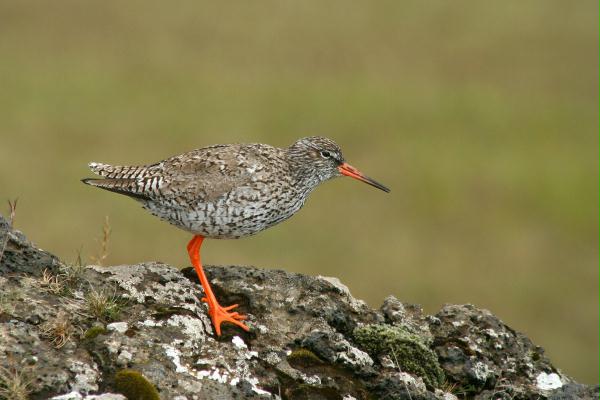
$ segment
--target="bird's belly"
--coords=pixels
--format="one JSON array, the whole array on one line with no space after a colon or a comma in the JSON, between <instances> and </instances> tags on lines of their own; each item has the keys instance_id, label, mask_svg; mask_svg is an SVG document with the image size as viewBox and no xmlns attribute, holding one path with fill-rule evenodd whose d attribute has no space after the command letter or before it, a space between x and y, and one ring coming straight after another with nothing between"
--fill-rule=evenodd
<instances>
[{"instance_id":1,"label":"bird's belly","mask_svg":"<svg viewBox=\"0 0 600 400\"><path fill-rule=\"evenodd\" d=\"M274 198L264 202L247 202L243 204L237 204L220 197L213 202L199 202L189 207L180 207L174 204L162 204L148 203L144 204L144 208L148 209L151 213L172 224L191 233L201 235L208 238L239 238L255 234L289 218L302 207L305 199L290 199L290 201L282 201Z\"/></svg>"}]
</instances>

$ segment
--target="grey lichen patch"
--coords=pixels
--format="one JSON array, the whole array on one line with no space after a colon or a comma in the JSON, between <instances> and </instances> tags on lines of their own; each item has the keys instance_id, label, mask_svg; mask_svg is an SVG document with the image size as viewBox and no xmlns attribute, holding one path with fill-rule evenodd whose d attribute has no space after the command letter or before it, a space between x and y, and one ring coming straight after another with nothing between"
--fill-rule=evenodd
<instances>
[{"instance_id":1,"label":"grey lichen patch","mask_svg":"<svg viewBox=\"0 0 600 400\"><path fill-rule=\"evenodd\" d=\"M115 389L129 400L160 400L160 397L154 385L149 381L139 372L134 370L126 369L118 372L115 376Z\"/></svg>"},{"instance_id":2,"label":"grey lichen patch","mask_svg":"<svg viewBox=\"0 0 600 400\"><path fill-rule=\"evenodd\" d=\"M354 338L361 348L362 348L374 357L378 357L386 355L393 360L402 371L414 374L422 378L427 386L436 388L441 386L444 381L444 374L439 364L436 354L430 349L425 344L419 336L408 332L400 327L381 324L373 324L357 328L354 332Z\"/></svg>"},{"instance_id":3,"label":"grey lichen patch","mask_svg":"<svg viewBox=\"0 0 600 400\"><path fill-rule=\"evenodd\" d=\"M88 267L98 272L108 275L106 279L112 282L116 282L125 292L124 296L135 302L144 303L149 299L154 303L165 306L176 305L194 312L198 311L199 301L196 297L201 294L195 286L175 269L160 263L146 263L144 264L115 266L108 268L93 266Z\"/></svg>"},{"instance_id":4,"label":"grey lichen patch","mask_svg":"<svg viewBox=\"0 0 600 400\"><path fill-rule=\"evenodd\" d=\"M206 341L208 336L204 322L201 319L187 315L172 315L165 323L166 326L172 327L183 334L185 340L181 340L181 344L184 349L195 349L202 345Z\"/></svg>"},{"instance_id":5,"label":"grey lichen patch","mask_svg":"<svg viewBox=\"0 0 600 400\"><path fill-rule=\"evenodd\" d=\"M98 384L100 375L97 367L95 363L89 364L76 360L71 360L69 370L75 374L74 382L71 386L72 390L82 393L88 393L98 390Z\"/></svg>"},{"instance_id":6,"label":"grey lichen patch","mask_svg":"<svg viewBox=\"0 0 600 400\"><path fill-rule=\"evenodd\" d=\"M142 303L144 302L144 295L140 293L137 287L142 284L143 278L143 268L141 265L123 266L116 266L108 268L92 265L89 268L100 273L108 275L107 280L118 283L120 287L126 291L126 296L137 302Z\"/></svg>"}]
</instances>

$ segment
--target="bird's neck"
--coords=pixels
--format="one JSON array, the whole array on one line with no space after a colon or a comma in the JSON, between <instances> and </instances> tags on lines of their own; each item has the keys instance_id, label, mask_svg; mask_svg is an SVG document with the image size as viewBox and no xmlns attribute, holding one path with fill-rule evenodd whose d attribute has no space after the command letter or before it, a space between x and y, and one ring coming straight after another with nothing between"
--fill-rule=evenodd
<instances>
[{"instance_id":1,"label":"bird's neck","mask_svg":"<svg viewBox=\"0 0 600 400\"><path fill-rule=\"evenodd\" d=\"M305 152L293 145L286 149L286 153L291 175L294 181L294 185L296 189L306 195L307 195L322 182L318 174L314 169L314 166L309 162L307 162Z\"/></svg>"}]
</instances>

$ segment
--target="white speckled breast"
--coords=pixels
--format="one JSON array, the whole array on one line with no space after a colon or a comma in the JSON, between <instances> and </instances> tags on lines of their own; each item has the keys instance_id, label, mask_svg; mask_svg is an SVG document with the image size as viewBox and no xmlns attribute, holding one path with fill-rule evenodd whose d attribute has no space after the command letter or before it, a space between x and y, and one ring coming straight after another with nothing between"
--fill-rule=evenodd
<instances>
[{"instance_id":1,"label":"white speckled breast","mask_svg":"<svg viewBox=\"0 0 600 400\"><path fill-rule=\"evenodd\" d=\"M293 196L265 196L264 192L257 188L237 188L213 201L207 202L199 201L195 204L187 204L184 208L177 204L158 203L149 201L143 201L143 207L160 218L184 230L209 238L239 238L255 234L289 218L302 207L308 194Z\"/></svg>"}]
</instances>

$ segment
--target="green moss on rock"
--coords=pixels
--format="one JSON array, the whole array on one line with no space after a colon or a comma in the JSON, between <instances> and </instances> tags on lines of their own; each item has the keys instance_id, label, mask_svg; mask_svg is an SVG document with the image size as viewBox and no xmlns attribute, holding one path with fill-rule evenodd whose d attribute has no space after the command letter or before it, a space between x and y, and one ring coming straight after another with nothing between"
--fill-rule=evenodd
<instances>
[{"instance_id":1,"label":"green moss on rock","mask_svg":"<svg viewBox=\"0 0 600 400\"><path fill-rule=\"evenodd\" d=\"M118 372L115 376L115 387L116 391L124 395L129 400L160 400L158 392L153 384L149 381L139 372L134 370L126 369Z\"/></svg>"},{"instance_id":2,"label":"green moss on rock","mask_svg":"<svg viewBox=\"0 0 600 400\"><path fill-rule=\"evenodd\" d=\"M324 363L318 356L311 351L304 348L300 348L293 351L287 358L289 364L295 367L308 367L316 365L320 365Z\"/></svg>"},{"instance_id":3,"label":"green moss on rock","mask_svg":"<svg viewBox=\"0 0 600 400\"><path fill-rule=\"evenodd\" d=\"M407 331L400 327L381 324L373 324L355 329L354 334L354 338L360 347L374 357L386 355L393 361L398 364L401 370L421 377L428 387L440 388L444 381L444 373L440 366L436 355L424 342L420 337Z\"/></svg>"},{"instance_id":4,"label":"green moss on rock","mask_svg":"<svg viewBox=\"0 0 600 400\"><path fill-rule=\"evenodd\" d=\"M108 331L102 326L94 326L90 328L84 333L83 339L87 340L91 340L95 339L98 335L106 333Z\"/></svg>"}]
</instances>

